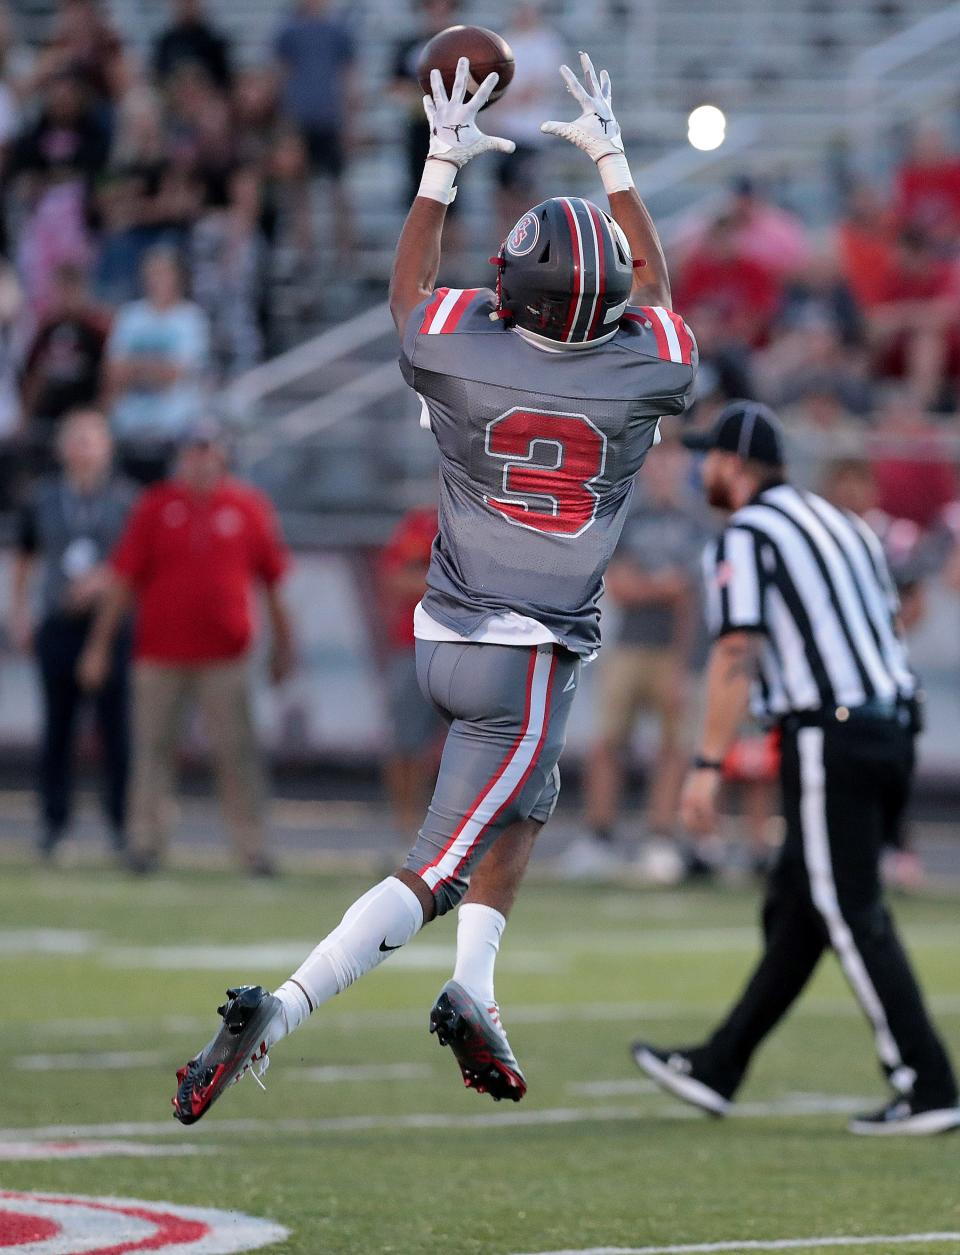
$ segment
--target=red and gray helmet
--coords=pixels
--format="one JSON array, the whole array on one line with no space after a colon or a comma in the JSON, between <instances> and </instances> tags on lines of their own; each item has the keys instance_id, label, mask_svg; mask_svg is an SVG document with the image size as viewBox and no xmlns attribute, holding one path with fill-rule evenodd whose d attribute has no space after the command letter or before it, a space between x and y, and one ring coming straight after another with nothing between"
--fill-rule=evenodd
<instances>
[{"instance_id":1,"label":"red and gray helmet","mask_svg":"<svg viewBox=\"0 0 960 1255\"><path fill-rule=\"evenodd\" d=\"M498 268L498 311L515 325L557 344L571 346L601 343L614 335L626 306L633 280L633 261L624 232L610 216L587 200L575 197L555 197L544 201L523 214L508 235L494 261Z\"/></svg>"}]
</instances>

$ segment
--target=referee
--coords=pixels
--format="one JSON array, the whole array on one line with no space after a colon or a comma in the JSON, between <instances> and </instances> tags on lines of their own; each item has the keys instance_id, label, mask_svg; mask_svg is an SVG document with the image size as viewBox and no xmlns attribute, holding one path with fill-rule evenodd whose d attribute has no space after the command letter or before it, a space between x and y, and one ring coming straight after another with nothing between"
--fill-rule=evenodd
<instances>
[{"instance_id":1,"label":"referee","mask_svg":"<svg viewBox=\"0 0 960 1255\"><path fill-rule=\"evenodd\" d=\"M739 1000L705 1045L661 1050L639 1041L632 1048L637 1064L662 1087L713 1115L725 1114L755 1051L800 995L825 949L831 946L874 1033L876 1050L894 1095L879 1111L853 1119L848 1128L858 1134L931 1134L960 1126L956 1080L882 896L878 862L885 842L897 826L909 795L917 728L915 684L898 631L896 595L878 540L860 520L791 485L785 475L782 431L773 412L755 402L735 401L723 408L711 432L687 436L685 445L706 452L702 477L710 505L732 512L725 530L706 555L706 600L714 642L707 675L707 702L701 747L685 785L681 806L684 821L697 832L713 829L722 762L752 698L756 713L782 730L781 782L787 835L771 877L763 911L764 953Z\"/></svg>"}]
</instances>

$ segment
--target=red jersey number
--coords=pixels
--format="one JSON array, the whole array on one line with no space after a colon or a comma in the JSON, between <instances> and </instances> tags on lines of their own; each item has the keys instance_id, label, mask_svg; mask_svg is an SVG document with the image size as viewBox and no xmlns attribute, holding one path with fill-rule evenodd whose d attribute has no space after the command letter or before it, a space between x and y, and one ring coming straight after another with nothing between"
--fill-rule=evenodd
<instances>
[{"instance_id":1,"label":"red jersey number","mask_svg":"<svg viewBox=\"0 0 960 1255\"><path fill-rule=\"evenodd\" d=\"M575 537L587 530L594 522L599 496L592 486L605 467L606 438L585 415L516 408L491 421L486 430L486 454L502 464L500 493L485 496L486 503L511 523L549 535Z\"/></svg>"}]
</instances>

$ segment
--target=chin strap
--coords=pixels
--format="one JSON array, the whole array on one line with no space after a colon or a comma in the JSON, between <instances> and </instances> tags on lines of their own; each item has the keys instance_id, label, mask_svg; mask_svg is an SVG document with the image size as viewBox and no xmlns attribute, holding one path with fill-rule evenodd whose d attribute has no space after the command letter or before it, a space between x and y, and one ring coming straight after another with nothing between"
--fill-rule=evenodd
<instances>
[{"instance_id":1,"label":"chin strap","mask_svg":"<svg viewBox=\"0 0 960 1255\"><path fill-rule=\"evenodd\" d=\"M512 319L512 311L504 309L502 302L502 275L506 264L503 254L504 245L502 243L500 252L496 255L489 258L489 263L497 267L497 275L495 292L496 296L496 308L489 316L491 321Z\"/></svg>"}]
</instances>

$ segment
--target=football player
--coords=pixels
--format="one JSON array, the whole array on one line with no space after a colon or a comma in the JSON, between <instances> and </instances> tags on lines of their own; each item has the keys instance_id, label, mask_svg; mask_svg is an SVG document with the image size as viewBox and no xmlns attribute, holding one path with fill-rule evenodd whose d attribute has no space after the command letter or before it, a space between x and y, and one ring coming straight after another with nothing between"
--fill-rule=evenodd
<instances>
[{"instance_id":1,"label":"football player","mask_svg":"<svg viewBox=\"0 0 960 1255\"><path fill-rule=\"evenodd\" d=\"M351 905L340 923L272 995L255 985L229 991L219 1032L179 1073L174 1114L189 1124L252 1065L266 1066L268 1050L326 1002L411 940L424 924L460 904L456 969L431 1011L430 1028L452 1049L467 1085L498 1098L520 1099L527 1085L502 1028L494 997L493 968L504 924L537 834L557 804L558 764L582 663L598 651L601 582L628 511L635 476L656 439L659 417L684 410L697 370L693 335L671 309L667 270L656 230L633 184L611 100L610 80L582 54L583 83L565 65L560 72L582 112L573 122L544 122L543 131L573 143L597 164L611 213L579 197L553 197L524 213L498 251L496 290L435 288L446 208L456 195L455 178L470 160L490 150L513 151L511 142L482 134L476 116L497 82L492 74L466 102L469 64L461 58L449 98L436 69L424 104L432 134L420 188L399 238L390 288L390 306L402 340L400 364L440 448L440 509L426 592L415 614L420 687L445 718L449 728L432 802L406 864Z\"/></svg>"}]
</instances>

